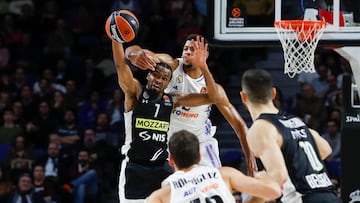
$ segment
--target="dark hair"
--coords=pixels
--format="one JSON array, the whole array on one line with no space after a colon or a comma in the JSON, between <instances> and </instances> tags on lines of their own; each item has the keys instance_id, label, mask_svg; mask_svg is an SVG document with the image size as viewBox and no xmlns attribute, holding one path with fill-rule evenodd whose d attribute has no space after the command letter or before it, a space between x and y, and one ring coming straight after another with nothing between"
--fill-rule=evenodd
<instances>
[{"instance_id":1,"label":"dark hair","mask_svg":"<svg viewBox=\"0 0 360 203\"><path fill-rule=\"evenodd\" d=\"M247 94L248 98L251 102L259 103L263 104L268 102L268 101L272 99L272 94L273 82L270 73L264 70L260 69L250 69L246 71L245 72L242 77L242 87L243 91Z\"/></svg>"},{"instance_id":2,"label":"dark hair","mask_svg":"<svg viewBox=\"0 0 360 203\"><path fill-rule=\"evenodd\" d=\"M182 168L186 168L198 163L199 157L199 141L197 137L192 133L186 130L183 130L176 132L170 137L169 142L169 150L172 157L177 167L181 169Z\"/></svg>"},{"instance_id":3,"label":"dark hair","mask_svg":"<svg viewBox=\"0 0 360 203\"><path fill-rule=\"evenodd\" d=\"M156 63L155 69L157 67L167 69L171 71L170 78L171 80L172 76L172 70L171 66L166 63L162 62L158 62L160 63Z\"/></svg>"},{"instance_id":4,"label":"dark hair","mask_svg":"<svg viewBox=\"0 0 360 203\"><path fill-rule=\"evenodd\" d=\"M207 43L208 43L208 40L203 36L199 34L189 34L186 38L184 43L186 43L186 41L191 40L196 40L196 39L199 35L200 39L202 37L204 37L204 42Z\"/></svg>"}]
</instances>

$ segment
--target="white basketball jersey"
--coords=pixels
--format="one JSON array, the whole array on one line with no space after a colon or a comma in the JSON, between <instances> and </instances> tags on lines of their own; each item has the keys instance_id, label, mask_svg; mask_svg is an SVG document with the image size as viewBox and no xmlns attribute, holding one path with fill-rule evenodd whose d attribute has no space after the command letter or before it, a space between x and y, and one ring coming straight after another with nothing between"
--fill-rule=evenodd
<instances>
[{"instance_id":1,"label":"white basketball jersey","mask_svg":"<svg viewBox=\"0 0 360 203\"><path fill-rule=\"evenodd\" d=\"M187 172L178 171L171 175L163 181L162 186L170 184L171 190L170 199L170 203L175 203L194 202L199 203L214 202L235 203L235 200L232 194L223 180L220 173L218 169L211 167L201 166L197 166Z\"/></svg>"},{"instance_id":2,"label":"white basketball jersey","mask_svg":"<svg viewBox=\"0 0 360 203\"><path fill-rule=\"evenodd\" d=\"M171 136L175 132L185 129L197 135L200 142L204 141L208 137L212 137L215 133L215 128L213 128L209 117L211 109L211 105L203 105L199 106L193 107L188 107L180 106L176 108L172 111L169 130L167 135ZM183 69L183 59L179 57L179 65L173 73L172 78L168 86L165 91L167 93L179 91L185 93L196 93L207 92L205 78L202 76L196 79L192 78L185 73Z\"/></svg>"}]
</instances>

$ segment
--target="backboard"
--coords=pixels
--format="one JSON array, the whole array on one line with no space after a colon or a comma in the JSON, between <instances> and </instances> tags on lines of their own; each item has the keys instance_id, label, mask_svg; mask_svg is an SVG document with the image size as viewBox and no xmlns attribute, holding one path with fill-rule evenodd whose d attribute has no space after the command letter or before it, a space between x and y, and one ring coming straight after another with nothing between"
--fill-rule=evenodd
<instances>
[{"instance_id":1,"label":"backboard","mask_svg":"<svg viewBox=\"0 0 360 203\"><path fill-rule=\"evenodd\" d=\"M274 22L281 20L295 20L299 19L314 20L324 19L327 23L324 33L319 41L319 45L357 45L360 41L360 0L208 0L209 14L211 21L211 36L208 37L213 43L239 45L247 45L258 46L279 44L279 38L274 27Z\"/></svg>"}]
</instances>

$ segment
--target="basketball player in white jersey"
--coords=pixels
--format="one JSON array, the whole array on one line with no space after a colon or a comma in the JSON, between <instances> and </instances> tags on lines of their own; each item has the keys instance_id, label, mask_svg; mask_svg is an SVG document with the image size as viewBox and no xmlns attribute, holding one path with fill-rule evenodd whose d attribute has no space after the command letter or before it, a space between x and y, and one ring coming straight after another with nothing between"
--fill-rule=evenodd
<instances>
[{"instance_id":1,"label":"basketball player in white jersey","mask_svg":"<svg viewBox=\"0 0 360 203\"><path fill-rule=\"evenodd\" d=\"M240 191L254 196L258 196L266 200L270 200L278 198L281 194L281 187L274 181L269 181L264 177L268 174L264 173L261 179L258 179L244 175L242 172L230 167L220 167L219 169L212 167L198 165L201 158L199 151L199 140L194 134L186 130L182 130L174 133L170 138L169 143L169 162L176 172L163 181L162 188L157 190L150 195L146 202L149 203L170 203L197 202L201 203L210 202L236 203L231 191Z\"/></svg>"},{"instance_id":2,"label":"basketball player in white jersey","mask_svg":"<svg viewBox=\"0 0 360 203\"><path fill-rule=\"evenodd\" d=\"M171 92L178 91L186 93L203 93L207 92L207 87L201 69L196 65L191 63L187 58L193 55L194 48L190 42L200 36L195 34L187 36L183 49L181 58L174 58L167 54L154 53L148 50L143 49L137 45L131 46L126 49L126 56L132 64L141 69L147 69L154 66L156 62L164 62L170 65L173 70L173 76L165 92ZM184 129L189 130L197 136L200 142L200 151L202 158L199 165L213 166L217 168L221 166L219 155L218 143L214 136L216 129L211 123L209 117L211 109L211 105L203 105L194 107L179 106L173 110L170 123L169 136L174 132ZM218 92L221 96L216 105L219 110L232 127L239 138L248 163L248 168L252 168L254 163L249 157L248 147L246 141L246 134L247 126L234 106L230 102L223 88L218 84ZM250 174L253 170L249 170Z\"/></svg>"}]
</instances>

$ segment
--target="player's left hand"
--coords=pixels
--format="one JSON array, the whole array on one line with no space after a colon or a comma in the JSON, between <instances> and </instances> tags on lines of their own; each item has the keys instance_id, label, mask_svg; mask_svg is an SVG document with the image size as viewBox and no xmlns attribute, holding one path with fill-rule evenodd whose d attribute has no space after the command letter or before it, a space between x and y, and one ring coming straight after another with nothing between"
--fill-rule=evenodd
<instances>
[{"instance_id":1,"label":"player's left hand","mask_svg":"<svg viewBox=\"0 0 360 203\"><path fill-rule=\"evenodd\" d=\"M194 64L202 68L206 66L206 61L209 55L208 48L208 43L206 43L204 42L204 38L202 37L197 36L196 40L192 40L192 45L194 49L194 51L192 55L191 56L187 56L189 57L189 61Z\"/></svg>"}]
</instances>

